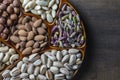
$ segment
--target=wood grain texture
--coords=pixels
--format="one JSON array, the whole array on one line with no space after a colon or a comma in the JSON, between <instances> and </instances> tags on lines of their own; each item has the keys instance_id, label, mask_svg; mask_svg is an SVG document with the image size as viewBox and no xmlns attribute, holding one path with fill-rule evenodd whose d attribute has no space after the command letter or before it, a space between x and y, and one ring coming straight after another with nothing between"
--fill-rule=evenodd
<instances>
[{"instance_id":1,"label":"wood grain texture","mask_svg":"<svg viewBox=\"0 0 120 80\"><path fill-rule=\"evenodd\" d=\"M68 0L78 11L83 19L86 25L87 41L87 47L86 56L83 64L78 73L73 80L120 80L120 0Z\"/></svg>"}]
</instances>

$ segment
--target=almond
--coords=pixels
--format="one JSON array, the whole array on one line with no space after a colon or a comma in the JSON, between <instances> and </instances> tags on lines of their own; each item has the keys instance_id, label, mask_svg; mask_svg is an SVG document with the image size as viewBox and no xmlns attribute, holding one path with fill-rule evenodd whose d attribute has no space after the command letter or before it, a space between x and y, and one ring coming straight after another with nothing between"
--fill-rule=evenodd
<instances>
[{"instance_id":1,"label":"almond","mask_svg":"<svg viewBox=\"0 0 120 80\"><path fill-rule=\"evenodd\" d=\"M25 28L28 32L32 30L32 26L28 23L26 23L25 26Z\"/></svg>"},{"instance_id":2,"label":"almond","mask_svg":"<svg viewBox=\"0 0 120 80\"><path fill-rule=\"evenodd\" d=\"M40 48L36 48L32 50L32 53L36 53L40 51Z\"/></svg>"},{"instance_id":3,"label":"almond","mask_svg":"<svg viewBox=\"0 0 120 80\"><path fill-rule=\"evenodd\" d=\"M34 40L37 41L41 41L45 39L45 36L41 35L36 35L38 36L35 36Z\"/></svg>"},{"instance_id":4,"label":"almond","mask_svg":"<svg viewBox=\"0 0 120 80\"><path fill-rule=\"evenodd\" d=\"M26 47L32 47L34 45L34 41L32 39L30 42L29 40L26 44Z\"/></svg>"},{"instance_id":5,"label":"almond","mask_svg":"<svg viewBox=\"0 0 120 80\"><path fill-rule=\"evenodd\" d=\"M19 30L18 34L21 36L22 36L26 37L28 34L25 30Z\"/></svg>"},{"instance_id":6,"label":"almond","mask_svg":"<svg viewBox=\"0 0 120 80\"><path fill-rule=\"evenodd\" d=\"M34 43L33 48L38 48L40 46L39 42L35 42L35 45Z\"/></svg>"},{"instance_id":7,"label":"almond","mask_svg":"<svg viewBox=\"0 0 120 80\"><path fill-rule=\"evenodd\" d=\"M26 55L31 54L32 50L32 47L27 47L29 48L25 48L22 53L24 55Z\"/></svg>"},{"instance_id":8,"label":"almond","mask_svg":"<svg viewBox=\"0 0 120 80\"><path fill-rule=\"evenodd\" d=\"M37 28L38 33L41 34L45 34L46 32L46 30L44 28L40 27L41 28Z\"/></svg>"},{"instance_id":9,"label":"almond","mask_svg":"<svg viewBox=\"0 0 120 80\"><path fill-rule=\"evenodd\" d=\"M27 39L27 38L23 36L19 36L20 40L22 41L26 41Z\"/></svg>"},{"instance_id":10,"label":"almond","mask_svg":"<svg viewBox=\"0 0 120 80\"><path fill-rule=\"evenodd\" d=\"M35 27L40 27L42 22L42 20L40 19L36 21L35 22L33 25Z\"/></svg>"},{"instance_id":11,"label":"almond","mask_svg":"<svg viewBox=\"0 0 120 80\"><path fill-rule=\"evenodd\" d=\"M27 39L28 41L33 39L34 38L34 34L33 31L30 31L28 34Z\"/></svg>"},{"instance_id":12,"label":"almond","mask_svg":"<svg viewBox=\"0 0 120 80\"><path fill-rule=\"evenodd\" d=\"M20 39L16 36L12 36L11 35L10 40L15 43L19 43L20 41Z\"/></svg>"}]
</instances>

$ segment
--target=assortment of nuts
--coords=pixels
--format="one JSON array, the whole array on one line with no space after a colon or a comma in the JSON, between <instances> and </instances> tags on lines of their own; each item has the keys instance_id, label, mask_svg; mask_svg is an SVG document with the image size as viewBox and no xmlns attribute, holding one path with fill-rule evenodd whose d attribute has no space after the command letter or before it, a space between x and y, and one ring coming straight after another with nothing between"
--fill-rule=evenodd
<instances>
[{"instance_id":1,"label":"assortment of nuts","mask_svg":"<svg viewBox=\"0 0 120 80\"><path fill-rule=\"evenodd\" d=\"M24 8L25 12L30 12L37 15L40 15L43 20L46 19L49 23L53 22L54 19L56 15L58 7L60 3L60 0L21 0L22 6Z\"/></svg>"},{"instance_id":2,"label":"assortment of nuts","mask_svg":"<svg viewBox=\"0 0 120 80\"><path fill-rule=\"evenodd\" d=\"M15 67L11 70L5 70L2 74L2 75L4 78L4 80L8 79L9 80L16 80L14 79L21 80L69 80L74 76L75 70L77 70L80 66L82 62L81 56L82 58L80 51L76 49L72 49L66 50L65 49L61 51L54 50L43 52L45 53L40 56L38 53L33 54L28 57L25 57L21 60L23 61L18 62L17 66Z\"/></svg>"},{"instance_id":3,"label":"assortment of nuts","mask_svg":"<svg viewBox=\"0 0 120 80\"><path fill-rule=\"evenodd\" d=\"M14 64L16 60L18 60L20 56L19 56L18 52L17 54L16 52L13 48L9 47L1 42L0 43L0 70L4 70L3 69L7 67L5 66L9 66Z\"/></svg>"},{"instance_id":4,"label":"assortment of nuts","mask_svg":"<svg viewBox=\"0 0 120 80\"><path fill-rule=\"evenodd\" d=\"M7 39L8 39L8 35L10 34L10 27L14 25L15 23L16 25L17 20L20 15L20 8L21 10L20 5L20 1L18 0L2 0L0 4L0 34L2 38Z\"/></svg>"},{"instance_id":5,"label":"assortment of nuts","mask_svg":"<svg viewBox=\"0 0 120 80\"><path fill-rule=\"evenodd\" d=\"M39 52L39 51L44 49L48 42L47 41L48 37L47 28L45 24L41 22L43 21L40 19L38 19L34 17L26 16L27 17L22 17L18 20L18 24L17 25L12 28L14 28L13 31L12 35L10 36L10 40L16 44L16 48L21 51L23 55L32 54L30 53L35 53Z\"/></svg>"},{"instance_id":6,"label":"assortment of nuts","mask_svg":"<svg viewBox=\"0 0 120 80\"><path fill-rule=\"evenodd\" d=\"M0 39L2 38L8 42L2 42L0 42L0 76L2 76L2 80L68 80L72 79L74 75L81 65L84 56L83 52L85 51L80 48L84 43L85 45L85 38L83 26L79 17L79 14L74 10L72 6L68 5L67 3L62 5L62 8L61 6L62 0L0 0ZM7 46L7 43L10 45L14 46L14 48ZM29 14L25 13L27 12L31 12ZM61 7L60 11L59 12L59 7ZM58 16L56 18L56 16L58 12ZM49 46L49 40L51 44ZM56 20L54 24L54 22L55 18ZM15 51L18 50L18 53ZM24 9L22 12L22 8ZM41 18L39 17L37 16L41 16ZM82 47L83 48L85 48L85 46Z\"/></svg>"},{"instance_id":7,"label":"assortment of nuts","mask_svg":"<svg viewBox=\"0 0 120 80\"><path fill-rule=\"evenodd\" d=\"M83 45L84 41L83 29L82 28L80 21L79 15L71 8L66 4L64 4L58 15L58 21L56 21L56 24L53 28L51 32L52 32L51 35L52 33L51 37L52 35L51 39L51 43L53 46L66 47L77 47Z\"/></svg>"}]
</instances>

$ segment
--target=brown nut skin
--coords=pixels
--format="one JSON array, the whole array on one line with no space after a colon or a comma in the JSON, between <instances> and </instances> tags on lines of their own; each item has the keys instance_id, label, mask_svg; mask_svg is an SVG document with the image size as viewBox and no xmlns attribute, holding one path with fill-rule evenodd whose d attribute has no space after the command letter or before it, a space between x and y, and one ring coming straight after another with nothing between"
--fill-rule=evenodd
<instances>
[{"instance_id":1,"label":"brown nut skin","mask_svg":"<svg viewBox=\"0 0 120 80\"><path fill-rule=\"evenodd\" d=\"M13 21L11 19L7 19L7 25L10 26L12 25Z\"/></svg>"},{"instance_id":2,"label":"brown nut skin","mask_svg":"<svg viewBox=\"0 0 120 80\"><path fill-rule=\"evenodd\" d=\"M14 7L14 13L19 14L20 13L20 9L16 7Z\"/></svg>"},{"instance_id":3,"label":"brown nut skin","mask_svg":"<svg viewBox=\"0 0 120 80\"><path fill-rule=\"evenodd\" d=\"M20 1L18 0L14 0L13 3L13 4L15 7L19 7L20 5Z\"/></svg>"},{"instance_id":4,"label":"brown nut skin","mask_svg":"<svg viewBox=\"0 0 120 80\"><path fill-rule=\"evenodd\" d=\"M24 24L28 22L31 21L31 17L27 16L24 18L23 17L22 24L26 25Z\"/></svg>"},{"instance_id":5,"label":"brown nut skin","mask_svg":"<svg viewBox=\"0 0 120 80\"><path fill-rule=\"evenodd\" d=\"M22 24L22 22L24 18L25 17L20 17L18 21L19 24Z\"/></svg>"},{"instance_id":6,"label":"brown nut skin","mask_svg":"<svg viewBox=\"0 0 120 80\"><path fill-rule=\"evenodd\" d=\"M8 0L3 0L3 4L9 5L10 3L10 1Z\"/></svg>"},{"instance_id":7,"label":"brown nut skin","mask_svg":"<svg viewBox=\"0 0 120 80\"><path fill-rule=\"evenodd\" d=\"M26 31L30 32L31 30L32 32L32 26L28 23L26 23L25 26Z\"/></svg>"},{"instance_id":8,"label":"brown nut skin","mask_svg":"<svg viewBox=\"0 0 120 80\"><path fill-rule=\"evenodd\" d=\"M0 4L0 9L4 11L5 11L7 7L5 4Z\"/></svg>"},{"instance_id":9,"label":"brown nut skin","mask_svg":"<svg viewBox=\"0 0 120 80\"><path fill-rule=\"evenodd\" d=\"M12 36L11 35L10 40L15 43L19 43L20 41L20 39L16 36Z\"/></svg>"},{"instance_id":10,"label":"brown nut skin","mask_svg":"<svg viewBox=\"0 0 120 80\"><path fill-rule=\"evenodd\" d=\"M18 16L16 14L12 14L10 17L11 20L17 20Z\"/></svg>"},{"instance_id":11,"label":"brown nut skin","mask_svg":"<svg viewBox=\"0 0 120 80\"><path fill-rule=\"evenodd\" d=\"M0 8L0 14L4 13L3 12Z\"/></svg>"},{"instance_id":12,"label":"brown nut skin","mask_svg":"<svg viewBox=\"0 0 120 80\"><path fill-rule=\"evenodd\" d=\"M38 27L41 26L42 20L40 19L36 21L35 21L33 25L34 27Z\"/></svg>"},{"instance_id":13,"label":"brown nut skin","mask_svg":"<svg viewBox=\"0 0 120 80\"><path fill-rule=\"evenodd\" d=\"M22 53L23 55L27 55L32 53L32 47L27 47L29 48L25 48Z\"/></svg>"},{"instance_id":14,"label":"brown nut skin","mask_svg":"<svg viewBox=\"0 0 120 80\"><path fill-rule=\"evenodd\" d=\"M3 30L4 28L4 26L0 24L0 34Z\"/></svg>"},{"instance_id":15,"label":"brown nut skin","mask_svg":"<svg viewBox=\"0 0 120 80\"><path fill-rule=\"evenodd\" d=\"M9 34L9 32L8 28L6 28L2 31L4 32L2 33Z\"/></svg>"},{"instance_id":16,"label":"brown nut skin","mask_svg":"<svg viewBox=\"0 0 120 80\"><path fill-rule=\"evenodd\" d=\"M5 18L3 17L1 17L0 20L0 24L4 25L6 22Z\"/></svg>"},{"instance_id":17,"label":"brown nut skin","mask_svg":"<svg viewBox=\"0 0 120 80\"><path fill-rule=\"evenodd\" d=\"M4 33L1 33L1 36L3 39L7 39L8 36Z\"/></svg>"},{"instance_id":18,"label":"brown nut skin","mask_svg":"<svg viewBox=\"0 0 120 80\"><path fill-rule=\"evenodd\" d=\"M7 8L7 12L11 14L14 13L14 10L12 6L8 6Z\"/></svg>"},{"instance_id":19,"label":"brown nut skin","mask_svg":"<svg viewBox=\"0 0 120 80\"><path fill-rule=\"evenodd\" d=\"M14 1L12 0L7 0L11 3Z\"/></svg>"},{"instance_id":20,"label":"brown nut skin","mask_svg":"<svg viewBox=\"0 0 120 80\"><path fill-rule=\"evenodd\" d=\"M7 18L8 16L8 14L5 10L4 12L3 10L2 17Z\"/></svg>"}]
</instances>

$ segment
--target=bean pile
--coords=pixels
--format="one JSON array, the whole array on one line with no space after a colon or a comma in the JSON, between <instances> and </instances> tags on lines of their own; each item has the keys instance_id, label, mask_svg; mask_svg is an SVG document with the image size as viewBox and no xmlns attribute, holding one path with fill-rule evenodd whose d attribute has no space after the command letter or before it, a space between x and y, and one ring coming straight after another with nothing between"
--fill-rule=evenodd
<instances>
[{"instance_id":1,"label":"bean pile","mask_svg":"<svg viewBox=\"0 0 120 80\"><path fill-rule=\"evenodd\" d=\"M9 66L14 64L16 60L20 59L19 58L19 54L17 54L15 50L13 48L9 47L1 42L0 43L0 70L4 70L3 69L7 67L5 66Z\"/></svg>"},{"instance_id":2,"label":"bean pile","mask_svg":"<svg viewBox=\"0 0 120 80\"><path fill-rule=\"evenodd\" d=\"M61 10L58 15L58 21L56 21L56 24L53 28L51 32L52 32L51 39L51 43L53 46L66 47L76 47L81 46L84 42L84 38L82 28L80 21L79 15L71 8L66 4L64 4Z\"/></svg>"},{"instance_id":3,"label":"bean pile","mask_svg":"<svg viewBox=\"0 0 120 80\"><path fill-rule=\"evenodd\" d=\"M20 15L20 8L21 10L20 5L20 1L18 0L2 0L0 4L0 34L2 38L7 39L8 39L8 35L10 34L10 27L15 24L16 24L16 22L18 18Z\"/></svg>"},{"instance_id":4,"label":"bean pile","mask_svg":"<svg viewBox=\"0 0 120 80\"><path fill-rule=\"evenodd\" d=\"M34 14L39 15L40 15L43 20L45 19L49 22L51 23L51 21L52 23L56 15L57 11L60 1L58 0L21 0L22 6L24 8L25 12L29 12L29 11Z\"/></svg>"},{"instance_id":5,"label":"bean pile","mask_svg":"<svg viewBox=\"0 0 120 80\"><path fill-rule=\"evenodd\" d=\"M2 75L4 78L4 80L8 79L9 80L16 80L14 79L21 80L69 80L73 77L75 70L77 70L80 66L82 62L81 56L82 58L80 51L76 49L68 49L70 50L65 50L59 51L55 50L47 51L43 54L41 56L37 53L33 54L28 57L24 57L22 61L18 62L17 66L15 67L11 70L5 70L2 74Z\"/></svg>"},{"instance_id":6,"label":"bean pile","mask_svg":"<svg viewBox=\"0 0 120 80\"><path fill-rule=\"evenodd\" d=\"M40 19L38 19L34 17L26 16L27 17L22 17L19 19L19 23L15 26L13 27L14 29L13 33L10 37L10 40L16 44L16 48L21 51L22 51L22 54L25 55L38 52L41 50L43 50L45 46L46 46L48 42L47 41L48 34L47 32L47 28L45 24L41 22L43 21Z\"/></svg>"}]
</instances>

